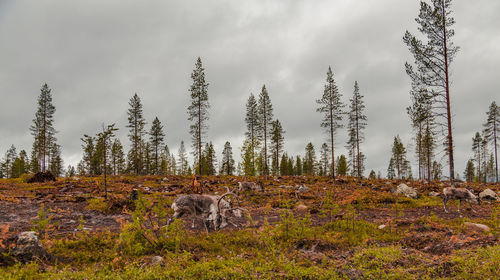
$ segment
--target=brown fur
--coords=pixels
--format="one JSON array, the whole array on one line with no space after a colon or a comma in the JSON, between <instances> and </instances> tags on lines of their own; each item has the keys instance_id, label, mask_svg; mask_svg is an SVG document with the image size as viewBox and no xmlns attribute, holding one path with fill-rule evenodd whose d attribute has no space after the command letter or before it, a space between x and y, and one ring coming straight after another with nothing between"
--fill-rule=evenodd
<instances>
[{"instance_id":1,"label":"brown fur","mask_svg":"<svg viewBox=\"0 0 500 280\"><path fill-rule=\"evenodd\" d=\"M472 207L471 202L474 202L480 204L480 202L479 198L472 193L472 192L465 188L448 187L443 189L443 204L445 212L448 212L446 206L447 201L451 199L454 200L459 200L459 203L458 212L460 212L461 205L462 201L466 201L469 205L473 212L475 212L475 211Z\"/></svg>"}]
</instances>

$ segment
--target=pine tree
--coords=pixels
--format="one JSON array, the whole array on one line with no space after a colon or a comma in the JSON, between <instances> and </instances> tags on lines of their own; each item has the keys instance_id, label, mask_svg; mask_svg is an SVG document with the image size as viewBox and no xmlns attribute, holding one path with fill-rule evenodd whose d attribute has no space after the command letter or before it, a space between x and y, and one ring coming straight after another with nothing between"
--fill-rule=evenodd
<instances>
[{"instance_id":1,"label":"pine tree","mask_svg":"<svg viewBox=\"0 0 500 280\"><path fill-rule=\"evenodd\" d=\"M439 103L432 107L439 109L444 108L446 112L433 112L437 116L444 116L447 130L447 136L445 141L450 173L450 180L453 184L455 174L454 169L453 136L452 138L452 118L450 102L450 92L449 69L450 64L458 51L458 47L454 46L451 40L455 32L451 28L455 21L451 16L451 0L432 0L432 6L423 1L420 2L420 13L416 21L419 26L419 31L425 35L427 41L423 42L407 30L405 34L403 40L415 58L414 64L416 69L411 64L406 63L406 71L413 83L427 90L432 96L434 104Z\"/></svg>"},{"instance_id":2,"label":"pine tree","mask_svg":"<svg viewBox=\"0 0 500 280\"><path fill-rule=\"evenodd\" d=\"M241 165L243 174L246 176L254 176L256 175L256 171L255 150L251 141L247 139L246 141L245 139L243 146L241 150L241 156L242 160Z\"/></svg>"},{"instance_id":3,"label":"pine tree","mask_svg":"<svg viewBox=\"0 0 500 280\"><path fill-rule=\"evenodd\" d=\"M419 178L426 178L430 181L432 165L431 164L433 159L435 146L434 135L435 137L434 130L435 126L434 121L434 117L432 113L432 102L431 95L423 88L418 88L418 85L412 84L413 87L411 91L412 104L413 105L407 108L407 112L410 117L414 129L416 134L415 141L416 139L416 150L419 170Z\"/></svg>"},{"instance_id":4,"label":"pine tree","mask_svg":"<svg viewBox=\"0 0 500 280\"><path fill-rule=\"evenodd\" d=\"M499 182L498 177L498 154L497 152L498 148L498 144L500 137L500 107L496 105L496 102L492 102L487 113L487 121L484 125L485 130L484 131L484 136L489 143L493 144L494 153L495 167L495 182L497 183Z\"/></svg>"},{"instance_id":5,"label":"pine tree","mask_svg":"<svg viewBox=\"0 0 500 280\"><path fill-rule=\"evenodd\" d=\"M68 165L65 177L72 177L76 175L76 171L74 167L72 165Z\"/></svg>"},{"instance_id":6,"label":"pine tree","mask_svg":"<svg viewBox=\"0 0 500 280\"><path fill-rule=\"evenodd\" d=\"M489 157L488 161L486 165L486 182L495 182L496 178L495 160L494 155L492 152Z\"/></svg>"},{"instance_id":7,"label":"pine tree","mask_svg":"<svg viewBox=\"0 0 500 280\"><path fill-rule=\"evenodd\" d=\"M33 155L33 160L36 159L40 171L45 172L47 168L47 154L55 142L55 137L56 131L53 126L54 119L55 107L52 103L52 99L51 90L46 83L41 87L41 92L38 98L38 107L33 120L33 124L30 128L31 134L34 138L34 142L33 146L34 150Z\"/></svg>"},{"instance_id":8,"label":"pine tree","mask_svg":"<svg viewBox=\"0 0 500 280\"><path fill-rule=\"evenodd\" d=\"M302 161L300 157L301 156L296 156L295 165L295 175L299 176L303 174L304 173L303 168Z\"/></svg>"},{"instance_id":9,"label":"pine tree","mask_svg":"<svg viewBox=\"0 0 500 280\"><path fill-rule=\"evenodd\" d=\"M376 179L376 174L374 170L371 170L369 174L369 179Z\"/></svg>"},{"instance_id":10,"label":"pine tree","mask_svg":"<svg viewBox=\"0 0 500 280\"><path fill-rule=\"evenodd\" d=\"M193 145L193 154L198 166L198 172L200 176L202 166L201 164L203 137L209 126L205 123L208 121L209 115L208 109L210 108L207 90L209 84L205 82L205 74L200 57L198 57L196 64L191 76L193 82L190 88L192 102L188 109L188 120L193 122L190 126L190 133L192 137Z\"/></svg>"},{"instance_id":11,"label":"pine tree","mask_svg":"<svg viewBox=\"0 0 500 280\"><path fill-rule=\"evenodd\" d=\"M81 165L83 173L78 172L81 175L95 175L95 168L96 170L94 154L95 156L95 138L90 136L86 134L85 133L81 139L82 143L83 142L82 146L83 152L83 157L81 163Z\"/></svg>"},{"instance_id":12,"label":"pine tree","mask_svg":"<svg viewBox=\"0 0 500 280\"><path fill-rule=\"evenodd\" d=\"M210 142L211 143L206 143L205 148L203 155L203 156L205 160L205 168L203 169L207 170L202 174L211 175L215 175L216 173L216 161L217 161L213 144Z\"/></svg>"},{"instance_id":13,"label":"pine tree","mask_svg":"<svg viewBox=\"0 0 500 280\"><path fill-rule=\"evenodd\" d=\"M13 163L11 168L12 170L12 178L17 178L21 176L21 175L29 172L29 159L25 150L21 150L19 153L18 157L16 157Z\"/></svg>"},{"instance_id":14,"label":"pine tree","mask_svg":"<svg viewBox=\"0 0 500 280\"><path fill-rule=\"evenodd\" d=\"M365 104L364 106L363 96L359 92L359 86L357 80L354 85L354 89L353 96L350 100L349 122L348 127L349 139L347 145L350 152L353 169L353 175L357 177L362 177L362 173L360 145L364 140L364 136L363 131L366 127L367 123L367 118L364 114Z\"/></svg>"},{"instance_id":15,"label":"pine tree","mask_svg":"<svg viewBox=\"0 0 500 280\"><path fill-rule=\"evenodd\" d=\"M315 150L314 146L311 142L306 145L305 152L305 154L303 163L304 167L304 173L307 175L315 175L316 159Z\"/></svg>"},{"instance_id":16,"label":"pine tree","mask_svg":"<svg viewBox=\"0 0 500 280\"><path fill-rule=\"evenodd\" d=\"M104 179L105 199L107 199L107 168L108 162L109 164L108 158L110 154L110 153L107 151L111 149L111 145L109 143L112 137L114 137L114 132L118 130L115 126L114 128L115 124L108 125L105 129L104 123L102 126L102 132L98 133L97 136L98 142L102 143L102 166L104 177Z\"/></svg>"},{"instance_id":17,"label":"pine tree","mask_svg":"<svg viewBox=\"0 0 500 280\"><path fill-rule=\"evenodd\" d=\"M316 101L319 106L316 111L322 113L323 113L323 120L321 124L321 127L325 128L327 133L329 134L330 140L331 156L332 160L331 165L332 173L332 177L335 178L335 173L334 169L335 165L334 144L334 136L337 129L343 127L342 123L341 125L343 111L341 110L344 106L340 100L341 96L335 83L332 72L331 67L329 67L327 73L326 83L324 87L324 92L322 98Z\"/></svg>"},{"instance_id":18,"label":"pine tree","mask_svg":"<svg viewBox=\"0 0 500 280\"><path fill-rule=\"evenodd\" d=\"M152 173L156 175L160 172L159 164L160 162L160 148L163 144L165 135L163 131L163 127L161 123L158 118L159 117L155 117L155 119L153 120L151 129L149 133L150 137L150 144L152 148L154 161L153 164L152 169Z\"/></svg>"},{"instance_id":19,"label":"pine tree","mask_svg":"<svg viewBox=\"0 0 500 280\"><path fill-rule=\"evenodd\" d=\"M330 150L327 143L323 143L321 147L320 156L320 165L323 171L321 175L329 175L330 173L329 161L330 159Z\"/></svg>"},{"instance_id":20,"label":"pine tree","mask_svg":"<svg viewBox=\"0 0 500 280\"><path fill-rule=\"evenodd\" d=\"M230 142L227 141L224 146L224 148L222 154L221 174L228 175L233 175L233 174L235 170L235 162L233 158L232 149Z\"/></svg>"},{"instance_id":21,"label":"pine tree","mask_svg":"<svg viewBox=\"0 0 500 280\"><path fill-rule=\"evenodd\" d=\"M436 161L433 162L432 171L432 176L434 181L440 181L442 176L442 165Z\"/></svg>"},{"instance_id":22,"label":"pine tree","mask_svg":"<svg viewBox=\"0 0 500 280\"><path fill-rule=\"evenodd\" d=\"M262 170L261 174L264 174L265 176L269 175L268 156L267 151L268 138L271 133L271 124L273 117L273 110L271 102L265 85L263 85L261 92L259 96L258 105L258 112L259 118L258 125L258 132L259 138L263 140L264 148L263 146Z\"/></svg>"},{"instance_id":23,"label":"pine tree","mask_svg":"<svg viewBox=\"0 0 500 280\"><path fill-rule=\"evenodd\" d=\"M133 171L135 175L141 174L143 168L142 157L142 146L143 138L145 133L144 129L146 122L143 116L143 110L140 98L136 92L129 102L130 107L127 112L128 118L128 125L125 127L129 128L129 134L128 136L131 142L131 149L129 153L129 168Z\"/></svg>"},{"instance_id":24,"label":"pine tree","mask_svg":"<svg viewBox=\"0 0 500 280\"><path fill-rule=\"evenodd\" d=\"M245 174L254 176L256 168L255 157L255 151L259 145L259 129L260 125L259 120L259 114L258 105L254 95L251 93L247 101L246 108L246 115L245 120L247 128L245 135L249 143L247 144L250 148L250 157L249 166L244 167L245 170L249 171L250 174L245 173Z\"/></svg>"},{"instance_id":25,"label":"pine tree","mask_svg":"<svg viewBox=\"0 0 500 280\"><path fill-rule=\"evenodd\" d=\"M273 174L276 175L279 173L279 164L280 156L283 151L284 147L284 139L283 134L285 133L279 120L277 119L275 121L270 122L271 128L271 136L270 134L271 139L270 148L272 152Z\"/></svg>"},{"instance_id":26,"label":"pine tree","mask_svg":"<svg viewBox=\"0 0 500 280\"><path fill-rule=\"evenodd\" d=\"M180 175L187 175L188 173L188 163L187 156L185 148L184 143L185 142L181 141L180 147L178 151L178 158L179 156L178 163L178 170Z\"/></svg>"},{"instance_id":27,"label":"pine tree","mask_svg":"<svg viewBox=\"0 0 500 280\"><path fill-rule=\"evenodd\" d=\"M280 161L279 173L281 176L285 176L290 175L288 172L288 157L286 153L283 153L281 158Z\"/></svg>"}]
</instances>

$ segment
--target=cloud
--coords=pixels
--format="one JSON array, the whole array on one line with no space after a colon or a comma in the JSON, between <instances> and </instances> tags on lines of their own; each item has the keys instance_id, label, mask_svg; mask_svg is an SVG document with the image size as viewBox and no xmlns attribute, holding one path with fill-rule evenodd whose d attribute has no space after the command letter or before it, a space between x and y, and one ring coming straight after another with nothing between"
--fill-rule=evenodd
<instances>
[{"instance_id":1,"label":"cloud","mask_svg":"<svg viewBox=\"0 0 500 280\"><path fill-rule=\"evenodd\" d=\"M183 139L189 148L190 139L186 109L189 103L190 74L199 55L202 59L209 84L210 114L208 140L213 141L219 156L226 141L231 141L234 155L239 155L244 129L245 102L251 91L257 96L263 84L267 87L273 104L275 117L280 119L286 132L285 139L286 150L292 155L303 154L305 145L312 141L318 150L326 138L320 127L321 116L316 111L315 99L320 98L328 66L332 66L337 83L346 103L352 94L354 81L358 81L367 106L368 126L365 132L366 140L362 147L367 157L367 172L371 169L385 173L393 137L399 133L406 145L411 143L411 128L405 109L409 104L409 81L404 72L404 62L413 60L401 39L405 30L416 31L417 2L392 0L346 1L282 1L104 1L30 1L4 1L0 3L0 87L1 151L5 151L11 144L30 151L32 140L27 129L31 124L40 87L45 81L51 87L56 108L55 123L66 164L75 165L81 156L81 135L96 133L102 123L116 123L120 130L117 135L128 149L126 109L130 98L136 91L142 99L148 128L155 115L163 122L169 147L174 154ZM470 139L476 131L480 130L490 103L498 98L500 58L500 36L495 28L500 21L494 12L500 9L500 4L493 0L481 0L474 4L454 2L454 16L457 21L455 43L462 48L453 65L453 86L452 91L457 172L461 173L470 154ZM336 154L345 153L346 131L342 129L337 135Z\"/></svg>"}]
</instances>

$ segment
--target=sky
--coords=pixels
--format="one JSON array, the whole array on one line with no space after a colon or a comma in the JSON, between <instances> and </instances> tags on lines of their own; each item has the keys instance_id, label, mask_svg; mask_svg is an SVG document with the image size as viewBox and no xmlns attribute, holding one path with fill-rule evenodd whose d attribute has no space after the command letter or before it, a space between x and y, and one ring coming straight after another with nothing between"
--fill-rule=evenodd
<instances>
[{"instance_id":1,"label":"sky","mask_svg":"<svg viewBox=\"0 0 500 280\"><path fill-rule=\"evenodd\" d=\"M190 103L189 85L197 57L201 57L209 86L210 117L207 140L212 141L220 158L224 142L229 141L238 161L245 131L245 104L250 92L257 96L265 83L274 109L274 117L280 120L285 131L285 149L289 155L303 155L306 144L312 141L319 155L320 145L329 139L320 126L322 116L316 112L316 100L321 97L328 67L331 66L344 103L348 103L353 91L354 82L358 81L365 103L368 122L361 150L366 156L366 175L370 170L381 171L385 177L394 136L399 135L407 147L414 175L417 170L410 121L405 108L410 105L410 81L404 70L405 61L414 61L402 40L406 30L418 35L415 19L419 11L419 1L402 0L258 1L206 1L202 0L156 1L113 0L59 1L41 0L33 1L0 0L0 158L11 145L30 151L33 140L29 132L41 86L46 82L52 90L58 143L62 146L65 165L76 165L82 156L81 135L97 133L103 123L115 123L120 130L116 133L128 151L130 145L126 129L128 102L135 92L141 97L148 130L155 115L163 123L168 146L175 155L182 139L191 150L187 109ZM451 67L451 92L456 172L463 174L466 162L472 155L471 140L476 131L481 131L489 105L495 100L499 104L500 74L500 16L500 0L455 0L452 7L456 34L452 41L461 48ZM340 128L335 138L335 155L346 154L347 131ZM436 159L446 166L444 152L439 152Z\"/></svg>"}]
</instances>

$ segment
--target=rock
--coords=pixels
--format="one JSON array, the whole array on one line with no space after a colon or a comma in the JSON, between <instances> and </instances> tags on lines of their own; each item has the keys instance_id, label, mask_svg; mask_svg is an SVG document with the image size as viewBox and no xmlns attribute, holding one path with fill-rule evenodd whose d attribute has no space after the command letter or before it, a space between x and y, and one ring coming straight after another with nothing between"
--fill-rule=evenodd
<instances>
[{"instance_id":1,"label":"rock","mask_svg":"<svg viewBox=\"0 0 500 280\"><path fill-rule=\"evenodd\" d=\"M299 212L306 212L308 209L308 207L302 204L300 204L296 206L295 209Z\"/></svg>"},{"instance_id":2,"label":"rock","mask_svg":"<svg viewBox=\"0 0 500 280\"><path fill-rule=\"evenodd\" d=\"M36 232L32 231L24 232L18 234L16 244L12 252L12 256L13 256L18 260L24 263L29 262L37 258L40 259L47 259L49 255L42 246L39 240Z\"/></svg>"},{"instance_id":3,"label":"rock","mask_svg":"<svg viewBox=\"0 0 500 280\"><path fill-rule=\"evenodd\" d=\"M386 228L386 225L384 224L381 225L380 226L379 224L378 229L382 230L382 229Z\"/></svg>"},{"instance_id":4,"label":"rock","mask_svg":"<svg viewBox=\"0 0 500 280\"><path fill-rule=\"evenodd\" d=\"M311 190L311 189L303 185L299 185L295 187L298 193L299 192L307 192Z\"/></svg>"},{"instance_id":5,"label":"rock","mask_svg":"<svg viewBox=\"0 0 500 280\"><path fill-rule=\"evenodd\" d=\"M464 225L468 230L479 232L490 232L490 228L487 225L475 223L465 222Z\"/></svg>"},{"instance_id":6,"label":"rock","mask_svg":"<svg viewBox=\"0 0 500 280\"><path fill-rule=\"evenodd\" d=\"M164 182L168 182L169 180L169 179L165 177L161 180Z\"/></svg>"},{"instance_id":7,"label":"rock","mask_svg":"<svg viewBox=\"0 0 500 280\"><path fill-rule=\"evenodd\" d=\"M440 193L432 191L427 195L434 197L439 197L440 195Z\"/></svg>"},{"instance_id":8,"label":"rock","mask_svg":"<svg viewBox=\"0 0 500 280\"><path fill-rule=\"evenodd\" d=\"M479 194L480 199L483 200L491 200L498 201L500 200L498 195L495 192L488 188L489 189L486 189Z\"/></svg>"},{"instance_id":9,"label":"rock","mask_svg":"<svg viewBox=\"0 0 500 280\"><path fill-rule=\"evenodd\" d=\"M395 192L395 194L401 194L411 198L416 199L418 196L416 189L408 186L405 184L400 184L397 188Z\"/></svg>"},{"instance_id":10,"label":"rock","mask_svg":"<svg viewBox=\"0 0 500 280\"><path fill-rule=\"evenodd\" d=\"M163 257L159 256L154 256L151 261L153 265L157 265L161 263L163 261Z\"/></svg>"}]
</instances>

